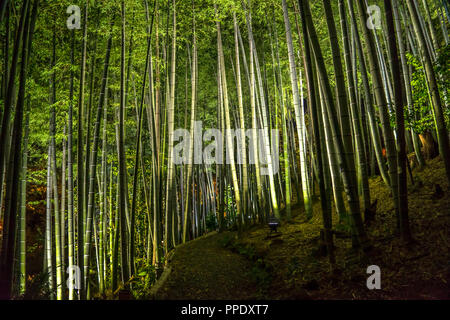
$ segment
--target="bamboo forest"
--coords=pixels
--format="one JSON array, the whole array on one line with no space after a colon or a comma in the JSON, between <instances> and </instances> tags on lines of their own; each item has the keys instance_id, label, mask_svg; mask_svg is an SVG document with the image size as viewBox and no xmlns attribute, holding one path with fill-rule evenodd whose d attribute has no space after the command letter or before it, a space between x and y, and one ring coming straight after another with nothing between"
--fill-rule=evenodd
<instances>
[{"instance_id":1,"label":"bamboo forest","mask_svg":"<svg viewBox=\"0 0 450 320\"><path fill-rule=\"evenodd\" d=\"M440 300L449 298L450 162L450 43L450 3L444 0L0 0L0 300Z\"/></svg>"}]
</instances>

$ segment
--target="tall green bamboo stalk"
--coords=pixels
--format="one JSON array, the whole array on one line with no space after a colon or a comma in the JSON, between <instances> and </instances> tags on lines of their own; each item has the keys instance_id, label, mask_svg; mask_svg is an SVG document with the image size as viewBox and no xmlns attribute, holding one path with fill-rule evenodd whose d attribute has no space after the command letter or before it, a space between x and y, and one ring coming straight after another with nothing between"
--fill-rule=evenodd
<instances>
[{"instance_id":1,"label":"tall green bamboo stalk","mask_svg":"<svg viewBox=\"0 0 450 320\"><path fill-rule=\"evenodd\" d=\"M405 51L405 46L403 42L401 26L398 9L398 0L392 0L392 6L395 25L396 36L398 45L403 77L406 96L409 111L412 111L414 107L413 105L414 103L412 95L412 91L409 74ZM419 166L422 167L425 165L425 161L421 152L419 139L417 133L416 134L412 128L411 130L411 135L415 153Z\"/></svg>"},{"instance_id":2,"label":"tall green bamboo stalk","mask_svg":"<svg viewBox=\"0 0 450 320\"><path fill-rule=\"evenodd\" d=\"M84 255L83 259L84 273L84 279L85 289L86 291L89 281L89 272L91 248L93 222L95 206L94 202L95 198L95 181L97 174L98 149L102 112L104 107L106 88L107 84L111 47L112 47L112 23L111 28L107 43L107 47L105 56L103 74L98 105L96 112L95 124L92 149L90 152L89 169L88 203L86 221L86 229L84 239Z\"/></svg>"},{"instance_id":3,"label":"tall green bamboo stalk","mask_svg":"<svg viewBox=\"0 0 450 320\"><path fill-rule=\"evenodd\" d=\"M370 193L368 179L366 158L365 157L364 146L362 138L362 132L359 120L357 104L357 100L354 89L356 85L354 82L353 73L353 66L350 55L350 45L348 37L349 31L347 25L347 20L344 2L344 0L339 0L339 7L342 35L342 39L344 50L344 57L347 74L348 92L350 104L350 111L355 142L355 149L357 161L360 173L360 185L362 186L363 196L364 210L368 210L370 206ZM329 20L333 20L331 16Z\"/></svg>"},{"instance_id":4,"label":"tall green bamboo stalk","mask_svg":"<svg viewBox=\"0 0 450 320\"><path fill-rule=\"evenodd\" d=\"M379 61L377 57L373 35L370 29L366 28L366 18L364 0L357 0L357 6L364 36L366 42L367 52L374 89L376 103L378 107L382 130L385 143L386 155L388 162L389 178L393 199L395 211L398 218L398 189L397 154L396 144L393 132L390 123L389 115L387 110L388 104L384 89L383 88L383 84Z\"/></svg>"},{"instance_id":5,"label":"tall green bamboo stalk","mask_svg":"<svg viewBox=\"0 0 450 320\"><path fill-rule=\"evenodd\" d=\"M19 241L19 265L19 294L24 295L26 291L26 207L27 199L26 201L27 171L28 150L29 132L29 106L26 113L25 128L25 132L23 142L22 166L21 177L21 182L20 191L21 195L20 214Z\"/></svg>"},{"instance_id":6,"label":"tall green bamboo stalk","mask_svg":"<svg viewBox=\"0 0 450 320\"><path fill-rule=\"evenodd\" d=\"M78 266L80 269L80 291L79 289L80 298L84 298L86 293L84 289L85 288L84 281L84 268L83 264L84 250L84 195L85 192L84 187L84 171L83 142L84 104L85 95L84 90L85 85L87 45L88 19L89 1L86 1L85 5L83 27L84 27L82 45L79 92L77 122L77 199L77 260Z\"/></svg>"},{"instance_id":7,"label":"tall green bamboo stalk","mask_svg":"<svg viewBox=\"0 0 450 320\"><path fill-rule=\"evenodd\" d=\"M227 161L230 165L233 187L237 210L237 218L238 228L241 232L242 214L243 214L242 207L241 199L234 155L234 151L231 132L231 121L230 116L227 83L225 68L225 62L222 45L221 32L220 22L216 21L217 32L218 38L218 48L219 70L221 78L223 100L224 114L225 118L226 138L226 155ZM217 7L218 6L214 5L215 9L216 17L217 15Z\"/></svg>"},{"instance_id":8,"label":"tall green bamboo stalk","mask_svg":"<svg viewBox=\"0 0 450 320\"><path fill-rule=\"evenodd\" d=\"M248 216L248 180L247 157L246 146L245 125L244 108L242 91L241 76L240 58L239 54L238 31L238 25L236 16L236 12L233 12L233 17L235 48L236 72L236 81L238 101L239 115L240 131L240 143L241 151L240 151L242 167L242 212L244 216L244 221L246 221Z\"/></svg>"},{"instance_id":9,"label":"tall green bamboo stalk","mask_svg":"<svg viewBox=\"0 0 450 320\"><path fill-rule=\"evenodd\" d=\"M392 68L394 89L394 94L396 109L395 117L397 126L396 129L398 145L398 154L397 154L399 170L398 177L399 182L398 186L399 202L399 207L400 229L402 234L402 238L406 241L411 241L411 234L409 225L408 208L407 180L406 173L406 163L407 159L406 154L405 127L404 120L403 93L400 64L396 42L393 10L391 2L392 1L384 0L387 26L388 30L388 42L390 58L390 63Z\"/></svg>"},{"instance_id":10,"label":"tall green bamboo stalk","mask_svg":"<svg viewBox=\"0 0 450 320\"><path fill-rule=\"evenodd\" d=\"M192 56L191 79L191 103L190 116L191 114L190 123L190 141L188 157L187 162L187 169L185 195L184 207L183 220L183 227L182 242L185 243L187 239L187 232L189 217L189 202L190 204L189 197L191 189L192 169L193 154L194 146L194 132L195 128L196 108L197 80L197 70L198 66L197 59L197 50L195 26L195 13L194 11L193 24L193 35Z\"/></svg>"},{"instance_id":11,"label":"tall green bamboo stalk","mask_svg":"<svg viewBox=\"0 0 450 320\"><path fill-rule=\"evenodd\" d=\"M352 223L353 235L354 233L353 244L355 247L362 246L363 249L368 249L370 244L363 226L358 196L357 192L356 179L351 173L345 154L343 142L340 137L336 111L332 96L331 89L317 35L312 21L311 14L308 3L304 0L300 0L305 12L303 21L306 25L308 34L311 41L311 46L316 60L321 83L324 89L324 97L326 101L327 112L330 118L331 129L335 146L338 156L339 165L341 169L343 181L350 209L350 215Z\"/></svg>"},{"instance_id":12,"label":"tall green bamboo stalk","mask_svg":"<svg viewBox=\"0 0 450 320\"><path fill-rule=\"evenodd\" d=\"M68 179L67 183L68 189L68 211L67 215L68 231L68 266L71 267L75 265L75 248L74 211L74 205L73 201L74 199L73 176L73 104L74 82L74 74L71 68L70 76L69 93L68 125L67 150L67 161ZM71 67L74 63L75 33L72 30L71 41ZM73 289L71 285L68 289L69 291L69 300L73 300L75 291Z\"/></svg>"},{"instance_id":13,"label":"tall green bamboo stalk","mask_svg":"<svg viewBox=\"0 0 450 320\"><path fill-rule=\"evenodd\" d=\"M175 108L176 64L176 39L177 35L176 26L176 5L174 0L173 3L173 24L171 61L170 84L170 90L166 91L171 93L167 102L168 104L167 116L168 120L167 124L168 126L168 144L167 155L168 159L167 166L167 174L166 195L165 216L164 251L166 255L171 247L171 223L174 212L173 204L175 195L174 190L174 174L173 151L173 144L174 120Z\"/></svg>"},{"instance_id":14,"label":"tall green bamboo stalk","mask_svg":"<svg viewBox=\"0 0 450 320\"><path fill-rule=\"evenodd\" d=\"M60 220L61 220L59 203L57 179L56 149L55 135L56 133L56 112L55 108L56 98L56 73L53 69L51 80L51 92L50 103L51 107L50 132L51 166L52 182L53 194L53 204L55 224L55 248L56 262L55 266L56 272L56 284L57 300L63 300L63 295L62 285L63 280L62 259L61 236L61 227ZM56 62L56 36L54 32L53 43L53 47L52 68L55 68Z\"/></svg>"},{"instance_id":15,"label":"tall green bamboo stalk","mask_svg":"<svg viewBox=\"0 0 450 320\"><path fill-rule=\"evenodd\" d=\"M126 24L125 0L121 0L121 16L122 20L121 35L121 63L120 98L119 116L118 139L118 151L119 177L119 212L118 212L120 223L120 237L121 255L122 281L122 287L126 289L129 287L128 281L130 277L129 271L127 231L126 214L125 210L126 194L126 168L124 144L124 114L126 102L125 99L125 44L126 36L125 32Z\"/></svg>"},{"instance_id":16,"label":"tall green bamboo stalk","mask_svg":"<svg viewBox=\"0 0 450 320\"><path fill-rule=\"evenodd\" d=\"M349 0L347 2L351 19L352 28L356 45L356 50L358 55L360 67L360 72L364 90L364 100L369 122L370 133L375 155L378 165L380 173L386 185L390 186L390 181L386 169L385 161L382 154L381 138L379 133L378 126L375 116L375 112L373 108L373 100L370 89L369 81L367 73L366 61L364 55L360 38L357 26L356 17L353 7L353 0Z\"/></svg>"},{"instance_id":17,"label":"tall green bamboo stalk","mask_svg":"<svg viewBox=\"0 0 450 320\"><path fill-rule=\"evenodd\" d=\"M306 149L305 135L304 131L306 131L304 117L304 113L300 106L303 106L303 101L300 100L296 67L290 23L287 8L286 0L283 0L283 12L286 34L290 71L290 75L296 122L298 137L300 162L303 199L306 215L308 219L312 218L312 204L310 190L310 185L307 173L306 154L305 147Z\"/></svg>"}]
</instances>

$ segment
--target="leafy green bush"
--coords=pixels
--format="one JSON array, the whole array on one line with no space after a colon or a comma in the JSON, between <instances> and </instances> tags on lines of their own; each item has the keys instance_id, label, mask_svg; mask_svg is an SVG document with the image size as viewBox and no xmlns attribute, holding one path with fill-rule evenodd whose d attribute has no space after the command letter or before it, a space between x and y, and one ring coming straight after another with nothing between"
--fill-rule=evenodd
<instances>
[{"instance_id":1,"label":"leafy green bush","mask_svg":"<svg viewBox=\"0 0 450 320\"><path fill-rule=\"evenodd\" d=\"M428 84L426 78L425 72L420 60L412 54L407 53L408 64L413 67L413 71L411 75L411 84L413 100L413 107L410 111L405 107L405 118L407 122L407 127L413 129L416 133L421 134L433 128L435 124L434 125L433 111L431 107L431 99L428 90ZM446 91L450 84L450 73L448 63L449 65L450 53L450 45L448 45L439 50L434 66L440 93ZM450 125L450 111L448 108L444 108L444 116L448 128ZM441 98L444 103L445 95L441 95Z\"/></svg>"},{"instance_id":2,"label":"leafy green bush","mask_svg":"<svg viewBox=\"0 0 450 320\"><path fill-rule=\"evenodd\" d=\"M132 292L133 296L137 299L146 299L151 287L153 286L156 281L156 268L152 265L147 263L145 259L140 259L136 261L138 265L141 264L141 266L131 280L132 286Z\"/></svg>"}]
</instances>

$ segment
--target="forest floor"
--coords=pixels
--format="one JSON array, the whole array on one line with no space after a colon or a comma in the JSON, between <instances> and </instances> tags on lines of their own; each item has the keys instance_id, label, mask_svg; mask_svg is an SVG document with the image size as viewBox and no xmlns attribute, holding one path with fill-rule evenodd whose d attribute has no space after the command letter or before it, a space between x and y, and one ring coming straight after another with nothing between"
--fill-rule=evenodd
<instances>
[{"instance_id":1,"label":"forest floor","mask_svg":"<svg viewBox=\"0 0 450 320\"><path fill-rule=\"evenodd\" d=\"M327 257L322 254L320 248L320 232L322 228L320 204L316 199L313 207L314 215L310 221L306 221L303 209L299 206L294 207L291 221L282 220L277 234L270 234L267 225L253 226L238 238L236 232L214 233L200 239L192 241L176 249L169 263L172 270L167 280L158 292L156 299L448 299L450 275L449 268L450 192L442 162L439 157L427 162L427 166L421 170L417 169L413 171L414 185L409 180L409 212L411 229L414 239L413 243L404 243L396 234L396 220L391 196L380 177L370 179L371 201L377 200L375 219L366 229L374 248L370 253L362 255L351 250L351 238L336 236L334 240L337 271L332 273ZM381 290L369 290L366 285L367 276L366 270L369 265L378 265L381 270ZM337 226L338 216L333 212L333 229ZM436 183L442 188L443 192L436 192Z\"/></svg>"}]
</instances>

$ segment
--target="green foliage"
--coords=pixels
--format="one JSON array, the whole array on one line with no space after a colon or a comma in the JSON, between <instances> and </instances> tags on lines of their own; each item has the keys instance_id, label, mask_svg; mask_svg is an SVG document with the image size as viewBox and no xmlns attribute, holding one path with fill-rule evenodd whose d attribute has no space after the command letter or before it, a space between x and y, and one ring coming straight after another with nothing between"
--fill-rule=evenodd
<instances>
[{"instance_id":1,"label":"green foliage","mask_svg":"<svg viewBox=\"0 0 450 320\"><path fill-rule=\"evenodd\" d=\"M44 169L36 170L32 171L28 170L27 175L27 182L30 183L40 185L45 185L46 177L47 173L47 169L46 168Z\"/></svg>"},{"instance_id":2,"label":"green foliage","mask_svg":"<svg viewBox=\"0 0 450 320\"><path fill-rule=\"evenodd\" d=\"M414 104L412 110L405 109L405 118L407 122L407 127L413 129L418 135L435 127L433 113L431 106L431 101L428 90L428 85L424 69L418 58L407 52L407 57L408 63L413 69L411 77L411 85ZM434 67L437 77L439 89L440 92L444 92L450 85L450 72L448 67L450 56L450 45L447 45L439 51ZM448 127L450 123L450 111L448 108L444 108L444 114L446 121ZM445 94L440 96L444 101Z\"/></svg>"},{"instance_id":3,"label":"green foliage","mask_svg":"<svg viewBox=\"0 0 450 320\"><path fill-rule=\"evenodd\" d=\"M450 86L450 44L446 45L439 50L437 58L435 64L435 70L439 76L437 80L438 80L439 92L446 92L447 94L440 95L446 107L450 103L448 95L448 89ZM450 128L450 108L447 107L443 110L447 128Z\"/></svg>"},{"instance_id":4,"label":"green foliage","mask_svg":"<svg viewBox=\"0 0 450 320\"><path fill-rule=\"evenodd\" d=\"M206 227L209 232L212 231L216 230L218 227L218 222L215 215L211 214L208 214L206 218Z\"/></svg>"},{"instance_id":5,"label":"green foliage","mask_svg":"<svg viewBox=\"0 0 450 320\"><path fill-rule=\"evenodd\" d=\"M435 71L441 76L439 79L439 83L440 89L448 88L450 84L450 44L447 44L447 45L443 47L439 50L435 64Z\"/></svg>"},{"instance_id":6,"label":"green foliage","mask_svg":"<svg viewBox=\"0 0 450 320\"><path fill-rule=\"evenodd\" d=\"M156 268L152 265L147 263L145 259L137 259L136 264L141 266L136 270L138 270L130 281L131 282L132 292L133 296L137 299L144 299L148 297L148 293L151 287L156 281Z\"/></svg>"},{"instance_id":7,"label":"green foliage","mask_svg":"<svg viewBox=\"0 0 450 320\"><path fill-rule=\"evenodd\" d=\"M227 185L225 191L225 204L226 216L224 219L225 224L228 225L233 221L232 217L235 216L236 212L236 205L233 199L233 193L231 185Z\"/></svg>"},{"instance_id":8,"label":"green foliage","mask_svg":"<svg viewBox=\"0 0 450 320\"><path fill-rule=\"evenodd\" d=\"M416 57L409 53L407 55L408 64L412 66L413 70L411 77L411 85L414 104L412 110L406 110L405 119L408 127L413 129L416 133L420 134L432 128L434 124L431 109L425 73L424 74L424 69L420 61Z\"/></svg>"}]
</instances>

